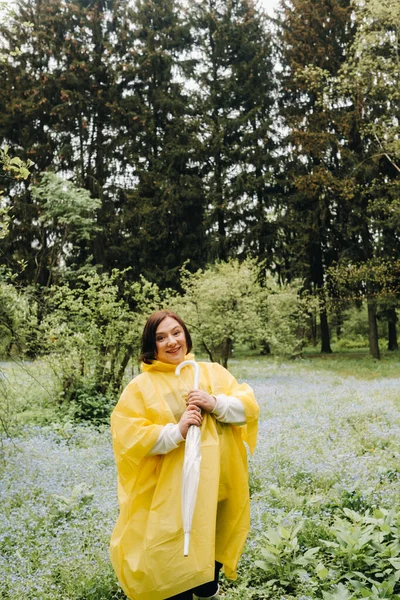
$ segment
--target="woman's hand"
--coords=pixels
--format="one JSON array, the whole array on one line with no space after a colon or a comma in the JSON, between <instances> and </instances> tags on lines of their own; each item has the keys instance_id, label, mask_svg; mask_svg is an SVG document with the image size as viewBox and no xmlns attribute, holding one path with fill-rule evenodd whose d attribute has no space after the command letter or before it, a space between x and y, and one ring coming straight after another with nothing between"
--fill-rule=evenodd
<instances>
[{"instance_id":1,"label":"woman's hand","mask_svg":"<svg viewBox=\"0 0 400 600\"><path fill-rule=\"evenodd\" d=\"M188 395L186 402L188 406L196 406L205 411L206 412L210 413L214 410L216 403L216 398L205 392L201 390L191 390Z\"/></svg>"},{"instance_id":2,"label":"woman's hand","mask_svg":"<svg viewBox=\"0 0 400 600\"><path fill-rule=\"evenodd\" d=\"M183 438L186 439L187 434L188 430L191 425L199 426L200 428L202 421L202 417L201 412L196 405L192 404L188 406L184 413L183 413L179 422L179 429Z\"/></svg>"}]
</instances>

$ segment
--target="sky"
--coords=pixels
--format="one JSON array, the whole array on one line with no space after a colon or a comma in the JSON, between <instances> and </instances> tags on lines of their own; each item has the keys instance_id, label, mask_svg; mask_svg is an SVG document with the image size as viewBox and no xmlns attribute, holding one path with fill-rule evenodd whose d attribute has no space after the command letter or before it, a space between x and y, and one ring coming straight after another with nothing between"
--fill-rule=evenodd
<instances>
[{"instance_id":1,"label":"sky","mask_svg":"<svg viewBox=\"0 0 400 600\"><path fill-rule=\"evenodd\" d=\"M276 6L277 8L278 2L280 0L260 0L260 4L265 8L267 13L271 15L273 14L273 11Z\"/></svg>"}]
</instances>

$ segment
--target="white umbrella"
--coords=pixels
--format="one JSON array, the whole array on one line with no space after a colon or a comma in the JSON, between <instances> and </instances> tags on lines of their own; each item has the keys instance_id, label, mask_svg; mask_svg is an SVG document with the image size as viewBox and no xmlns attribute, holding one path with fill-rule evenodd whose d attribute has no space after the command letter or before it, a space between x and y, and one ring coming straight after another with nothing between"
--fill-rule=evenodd
<instances>
[{"instance_id":1,"label":"white umbrella","mask_svg":"<svg viewBox=\"0 0 400 600\"><path fill-rule=\"evenodd\" d=\"M200 473L201 454L200 450L201 434L200 427L193 425L189 427L186 438L182 478L182 515L184 534L184 556L188 556L189 550L190 535L194 510L196 502ZM195 373L193 389L197 390L199 385L199 377L200 371L199 366L194 360L185 360L178 365L175 372L178 377L183 366L192 365Z\"/></svg>"}]
</instances>

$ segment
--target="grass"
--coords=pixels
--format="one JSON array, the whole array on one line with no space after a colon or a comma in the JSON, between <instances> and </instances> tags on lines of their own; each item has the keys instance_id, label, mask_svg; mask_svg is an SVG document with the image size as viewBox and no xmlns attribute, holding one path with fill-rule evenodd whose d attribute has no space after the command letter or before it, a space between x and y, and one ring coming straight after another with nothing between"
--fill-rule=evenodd
<instances>
[{"instance_id":1,"label":"grass","mask_svg":"<svg viewBox=\"0 0 400 600\"><path fill-rule=\"evenodd\" d=\"M400 351L394 352L383 351L380 362L369 355L368 350L360 351L343 351L327 354L313 353L309 347L302 357L289 361L283 361L279 358L270 356L258 356L248 353L240 353L239 357L234 357L229 360L229 368L236 376L240 378L265 376L278 371L281 364L285 364L295 372L299 369L313 371L322 371L336 374L343 377L354 377L360 379L374 379L382 377L400 377Z\"/></svg>"},{"instance_id":2,"label":"grass","mask_svg":"<svg viewBox=\"0 0 400 600\"><path fill-rule=\"evenodd\" d=\"M307 566L308 580L284 584L285 571L274 585L257 563L261 559L267 530L277 531L283 524L288 532L297 524L302 524L296 540L300 544L299 557L314 546L321 546L321 539L332 539L332 524L344 509L365 512L400 506L400 456L398 448L400 433L400 370L398 353L385 353L380 363L366 356L345 353L326 357L311 355L299 360L286 362L251 354L230 360L230 369L241 380L245 379L253 386L261 408L259 443L256 453L250 461L250 485L252 496L252 531L240 564L239 580L233 584L223 580L221 598L244 600L329 598L329 591L321 592L334 587L333 580L321 581ZM12 438L4 435L1 442L0 533L0 597L6 600L114 600L125 598L116 581L108 560L108 541L117 513L116 476L108 428L74 425L64 416L59 419L59 409L53 398L58 379L46 363L2 363L3 414L9 419ZM293 552L286 555L288 574L293 573ZM397 599L397 594L386 591L382 597ZM346 598L362 597L351 592Z\"/></svg>"}]
</instances>

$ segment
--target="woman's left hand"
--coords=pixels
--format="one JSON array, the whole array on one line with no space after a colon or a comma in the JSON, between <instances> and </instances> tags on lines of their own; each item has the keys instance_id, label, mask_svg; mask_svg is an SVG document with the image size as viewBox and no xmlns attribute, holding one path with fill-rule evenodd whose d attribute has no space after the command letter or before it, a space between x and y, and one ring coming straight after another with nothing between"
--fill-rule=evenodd
<instances>
[{"instance_id":1,"label":"woman's left hand","mask_svg":"<svg viewBox=\"0 0 400 600\"><path fill-rule=\"evenodd\" d=\"M210 413L214 410L216 403L216 398L213 396L201 390L193 390L189 392L186 401L187 405L196 405L202 410L206 412Z\"/></svg>"}]
</instances>

